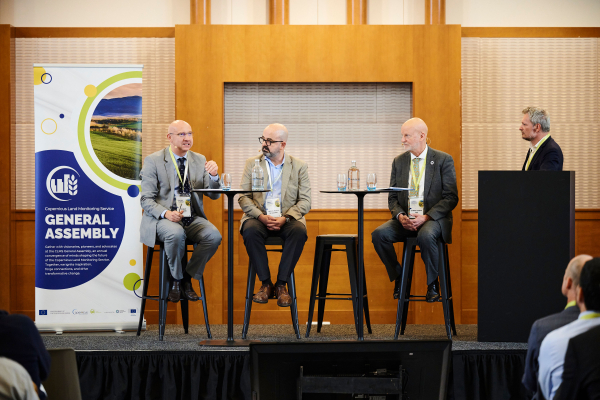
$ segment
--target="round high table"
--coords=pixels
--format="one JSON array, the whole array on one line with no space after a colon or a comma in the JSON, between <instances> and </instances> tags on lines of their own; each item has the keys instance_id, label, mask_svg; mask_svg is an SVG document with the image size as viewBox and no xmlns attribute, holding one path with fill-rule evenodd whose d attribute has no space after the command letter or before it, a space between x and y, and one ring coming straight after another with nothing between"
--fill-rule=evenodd
<instances>
[{"instance_id":1,"label":"round high table","mask_svg":"<svg viewBox=\"0 0 600 400\"><path fill-rule=\"evenodd\" d=\"M227 332L227 340L205 340L200 342L199 345L216 346L247 346L253 341L245 340L234 340L233 335L233 262L234 258L233 251L233 200L236 195L242 193L255 193L268 192L271 190L255 190L233 189L226 190L220 189L193 189L192 192L207 193L224 193L227 197L228 203L228 233L227 266L228 292L227 305L228 309Z\"/></svg>"},{"instance_id":2,"label":"round high table","mask_svg":"<svg viewBox=\"0 0 600 400\"><path fill-rule=\"evenodd\" d=\"M351 195L356 195L358 200L358 284L357 282L358 289L357 310L361 310L357 314L358 336L358 340L360 341L364 340L363 330L363 305L364 295L363 287L364 283L363 279L364 263L364 242L363 237L364 221L363 217L364 207L364 197L368 194L375 194L409 190L408 188L386 188L386 189L345 191L319 191L322 193Z\"/></svg>"}]
</instances>

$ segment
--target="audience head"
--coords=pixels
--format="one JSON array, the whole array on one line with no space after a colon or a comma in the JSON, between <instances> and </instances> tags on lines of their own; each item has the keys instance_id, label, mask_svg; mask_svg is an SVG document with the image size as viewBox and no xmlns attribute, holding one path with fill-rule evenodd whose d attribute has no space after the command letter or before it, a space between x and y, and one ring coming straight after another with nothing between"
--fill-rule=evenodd
<instances>
[{"instance_id":1,"label":"audience head","mask_svg":"<svg viewBox=\"0 0 600 400\"><path fill-rule=\"evenodd\" d=\"M582 312L591 310L596 311L600 311L600 258L593 258L585 263L580 274L580 283L577 292L577 302L579 307Z\"/></svg>"},{"instance_id":2,"label":"audience head","mask_svg":"<svg viewBox=\"0 0 600 400\"><path fill-rule=\"evenodd\" d=\"M193 144L193 138L192 129L190 125L186 122L182 120L175 120L169 125L167 137L171 145L172 151L179 156L184 156L191 148Z\"/></svg>"},{"instance_id":3,"label":"audience head","mask_svg":"<svg viewBox=\"0 0 600 400\"><path fill-rule=\"evenodd\" d=\"M547 111L538 107L527 107L522 112L524 115L519 129L522 134L522 138L527 141L533 141L537 139L540 139L550 131L550 119Z\"/></svg>"},{"instance_id":4,"label":"audience head","mask_svg":"<svg viewBox=\"0 0 600 400\"><path fill-rule=\"evenodd\" d=\"M411 152L415 155L419 155L425 148L427 139L428 127L422 119L418 118L412 118L405 122L401 127L402 143L405 150Z\"/></svg>"},{"instance_id":5,"label":"audience head","mask_svg":"<svg viewBox=\"0 0 600 400\"><path fill-rule=\"evenodd\" d=\"M579 255L573 258L569 263L565 271L561 290L563 295L569 298L569 301L575 300L576 294L576 290L579 285L581 269L586 262L592 259L592 257L584 254L585 255Z\"/></svg>"},{"instance_id":6,"label":"audience head","mask_svg":"<svg viewBox=\"0 0 600 400\"><path fill-rule=\"evenodd\" d=\"M287 144L288 134L287 128L282 124L274 123L269 125L264 129L263 134L262 151L264 155L270 159L278 158L278 157L284 150Z\"/></svg>"}]
</instances>

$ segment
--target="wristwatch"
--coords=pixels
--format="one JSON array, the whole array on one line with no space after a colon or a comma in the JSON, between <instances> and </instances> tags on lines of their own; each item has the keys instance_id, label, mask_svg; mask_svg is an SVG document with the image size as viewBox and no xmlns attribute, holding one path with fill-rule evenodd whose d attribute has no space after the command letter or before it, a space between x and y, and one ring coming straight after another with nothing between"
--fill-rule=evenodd
<instances>
[{"instance_id":1,"label":"wristwatch","mask_svg":"<svg viewBox=\"0 0 600 400\"><path fill-rule=\"evenodd\" d=\"M287 216L285 218L286 223L290 222L290 218L291 217Z\"/></svg>"}]
</instances>

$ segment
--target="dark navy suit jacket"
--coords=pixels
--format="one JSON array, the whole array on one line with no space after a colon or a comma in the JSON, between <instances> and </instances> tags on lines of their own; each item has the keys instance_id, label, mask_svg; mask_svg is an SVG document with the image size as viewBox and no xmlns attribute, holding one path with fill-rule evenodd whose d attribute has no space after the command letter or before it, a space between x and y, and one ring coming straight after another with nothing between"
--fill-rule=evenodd
<instances>
[{"instance_id":1,"label":"dark navy suit jacket","mask_svg":"<svg viewBox=\"0 0 600 400\"><path fill-rule=\"evenodd\" d=\"M536 152L530 165L528 171L538 170L551 171L562 171L563 167L563 154L561 148L551 136L543 143L542 143ZM532 149L528 150L522 170L524 171L531 151Z\"/></svg>"},{"instance_id":2,"label":"dark navy suit jacket","mask_svg":"<svg viewBox=\"0 0 600 400\"><path fill-rule=\"evenodd\" d=\"M555 395L554 400L576 399L579 400L600 399L600 327L596 327L571 339L569 342L565 358L562 383Z\"/></svg>"},{"instance_id":3,"label":"dark navy suit jacket","mask_svg":"<svg viewBox=\"0 0 600 400\"><path fill-rule=\"evenodd\" d=\"M532 326L528 342L528 349L526 357L526 361L524 374L522 380L523 385L529 390L534 393L538 391L538 376L539 368L538 359L541 343L548 333L569 323L575 321L578 317L580 312L577 306L571 306L558 313L536 320Z\"/></svg>"}]
</instances>

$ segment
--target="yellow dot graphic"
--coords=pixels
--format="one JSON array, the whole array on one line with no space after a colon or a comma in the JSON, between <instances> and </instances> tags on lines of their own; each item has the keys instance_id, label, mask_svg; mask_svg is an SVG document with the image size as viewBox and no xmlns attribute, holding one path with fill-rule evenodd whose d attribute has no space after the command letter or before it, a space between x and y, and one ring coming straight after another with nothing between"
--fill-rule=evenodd
<instances>
[{"instance_id":1,"label":"yellow dot graphic","mask_svg":"<svg viewBox=\"0 0 600 400\"><path fill-rule=\"evenodd\" d=\"M84 92L86 96L91 97L95 96L97 93L97 88L93 85L88 85L84 88Z\"/></svg>"},{"instance_id":2,"label":"yellow dot graphic","mask_svg":"<svg viewBox=\"0 0 600 400\"><path fill-rule=\"evenodd\" d=\"M42 67L35 67L33 68L34 76L34 85L38 85L42 84L42 74L43 76L46 72L44 68Z\"/></svg>"},{"instance_id":3,"label":"yellow dot graphic","mask_svg":"<svg viewBox=\"0 0 600 400\"><path fill-rule=\"evenodd\" d=\"M135 266L136 265L136 261L135 259L131 259L129 263L130 263L131 266Z\"/></svg>"},{"instance_id":4,"label":"yellow dot graphic","mask_svg":"<svg viewBox=\"0 0 600 400\"><path fill-rule=\"evenodd\" d=\"M57 129L57 125L56 121L50 118L47 118L41 122L41 131L48 135L55 133Z\"/></svg>"}]
</instances>

